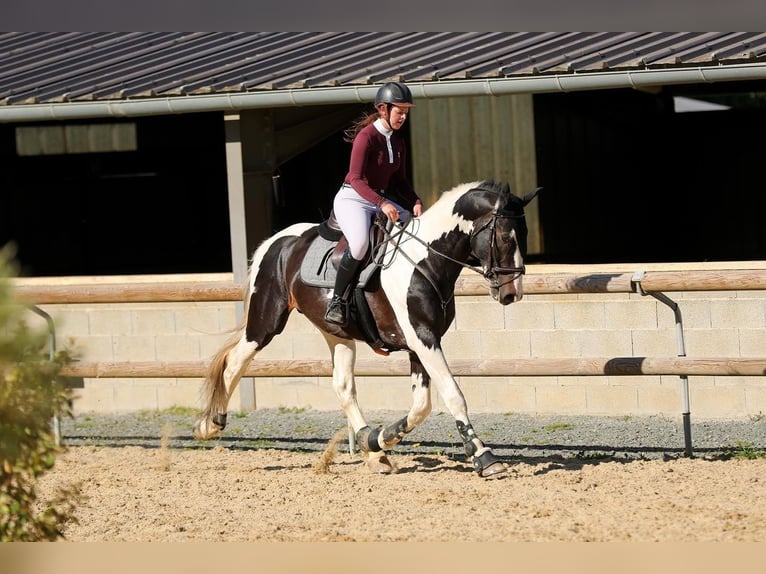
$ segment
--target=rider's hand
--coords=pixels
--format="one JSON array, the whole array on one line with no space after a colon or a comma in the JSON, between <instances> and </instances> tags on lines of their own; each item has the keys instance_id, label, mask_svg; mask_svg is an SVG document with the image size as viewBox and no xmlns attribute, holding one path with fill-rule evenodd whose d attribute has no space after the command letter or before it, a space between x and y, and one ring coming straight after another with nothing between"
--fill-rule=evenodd
<instances>
[{"instance_id":1,"label":"rider's hand","mask_svg":"<svg viewBox=\"0 0 766 574\"><path fill-rule=\"evenodd\" d=\"M399 218L399 212L393 204L389 202L385 202L381 205L381 209L388 219L392 222L396 222Z\"/></svg>"},{"instance_id":2,"label":"rider's hand","mask_svg":"<svg viewBox=\"0 0 766 574\"><path fill-rule=\"evenodd\" d=\"M413 206L413 208L412 212L414 217L420 217L422 214L423 208L422 204L418 203Z\"/></svg>"}]
</instances>

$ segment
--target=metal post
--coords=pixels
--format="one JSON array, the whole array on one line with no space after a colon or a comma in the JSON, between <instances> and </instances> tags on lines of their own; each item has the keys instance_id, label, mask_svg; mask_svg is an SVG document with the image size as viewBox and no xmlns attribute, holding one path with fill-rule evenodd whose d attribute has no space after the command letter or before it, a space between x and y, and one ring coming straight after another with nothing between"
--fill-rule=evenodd
<instances>
[{"instance_id":1,"label":"metal post","mask_svg":"<svg viewBox=\"0 0 766 574\"><path fill-rule=\"evenodd\" d=\"M677 357L686 357L682 319L682 315L678 304L661 292L645 292L640 284L644 274L643 270L634 274L631 280L641 295L650 295L661 302L670 307L674 314L676 329L677 346L678 350ZM681 384L682 406L682 415L685 445L685 455L689 457L693 457L690 416L690 404L688 380L688 375L680 375Z\"/></svg>"},{"instance_id":2,"label":"metal post","mask_svg":"<svg viewBox=\"0 0 766 574\"><path fill-rule=\"evenodd\" d=\"M30 309L37 314L45 319L48 325L49 337L49 357L52 362L55 359L56 343L54 320L44 311L36 306L30 306ZM56 446L61 446L61 435L60 418L58 413L54 413L51 423L51 426Z\"/></svg>"}]
</instances>

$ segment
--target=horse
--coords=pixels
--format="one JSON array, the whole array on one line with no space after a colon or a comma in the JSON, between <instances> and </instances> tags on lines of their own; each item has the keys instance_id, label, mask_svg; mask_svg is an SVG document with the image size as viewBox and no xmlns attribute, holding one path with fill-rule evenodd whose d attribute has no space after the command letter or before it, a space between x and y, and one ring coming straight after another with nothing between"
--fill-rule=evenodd
<instances>
[{"instance_id":1,"label":"horse","mask_svg":"<svg viewBox=\"0 0 766 574\"><path fill-rule=\"evenodd\" d=\"M334 285L332 272L346 244L333 216L321 223L295 223L259 243L250 262L244 302L246 317L212 359L202 389L207 404L194 423L193 434L198 441L213 438L225 428L229 401L252 358L282 332L292 311L299 310L325 338L332 358L332 385L347 419L350 440L353 436L371 472L389 474L397 472L387 453L431 414L431 381L453 417L467 456L478 476L486 478L502 475L509 469L481 440L470 422L466 401L443 355L441 341L455 317L454 289L464 267L483 275L492 297L504 306L522 299L527 237L524 209L542 188L518 198L507 183L487 180L460 184L442 194L421 216L390 224L381 213L372 227L379 239L371 238L365 270L361 272L349 309L351 317L346 326L330 324L323 319ZM384 427L370 428L358 404L354 375L357 341L365 342L381 355L403 350L409 354L412 397L411 409L404 417Z\"/></svg>"}]
</instances>

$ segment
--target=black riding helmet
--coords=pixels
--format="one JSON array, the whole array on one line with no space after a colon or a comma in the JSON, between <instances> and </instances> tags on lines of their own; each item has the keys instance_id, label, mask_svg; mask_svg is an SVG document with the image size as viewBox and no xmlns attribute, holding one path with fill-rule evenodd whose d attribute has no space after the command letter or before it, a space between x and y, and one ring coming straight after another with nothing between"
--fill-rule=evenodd
<instances>
[{"instance_id":1,"label":"black riding helmet","mask_svg":"<svg viewBox=\"0 0 766 574\"><path fill-rule=\"evenodd\" d=\"M412 95L410 90L405 84L398 82L389 82L381 86L377 92L374 104L376 108L380 103L385 103L404 107L414 107Z\"/></svg>"}]
</instances>

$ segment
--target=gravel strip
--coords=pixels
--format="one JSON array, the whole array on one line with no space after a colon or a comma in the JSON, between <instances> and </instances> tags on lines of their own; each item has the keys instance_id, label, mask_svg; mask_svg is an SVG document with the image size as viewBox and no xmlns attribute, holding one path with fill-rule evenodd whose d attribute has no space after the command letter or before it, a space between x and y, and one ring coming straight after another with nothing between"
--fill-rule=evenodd
<instances>
[{"instance_id":1,"label":"gravel strip","mask_svg":"<svg viewBox=\"0 0 766 574\"><path fill-rule=\"evenodd\" d=\"M118 415L84 414L61 420L61 436L64 445L133 446L183 448L275 449L322 452L337 433L341 437L338 449L349 450L348 435L345 417L341 411L324 411L293 409L262 409L247 414L229 413L227 429L218 437L203 442L192 438L192 426L197 413L189 409L167 411L144 411ZM478 413L471 416L477 435L501 458L511 460L545 458L606 458L629 459L676 458L685 456L686 439L681 415L675 419L661 416L638 417L540 416L500 413ZM736 420L696 420L691 416L691 438L693 457L719 458L745 452L763 455L766 451L766 417L755 417ZM465 455L453 418L448 413L434 412L396 447L393 452L410 453L437 453L462 459ZM389 424L401 418L405 413L396 411L370 411L365 414L371 426Z\"/></svg>"}]
</instances>

